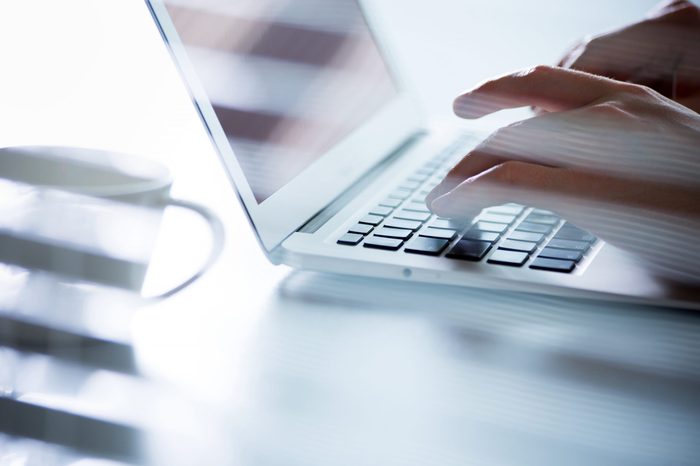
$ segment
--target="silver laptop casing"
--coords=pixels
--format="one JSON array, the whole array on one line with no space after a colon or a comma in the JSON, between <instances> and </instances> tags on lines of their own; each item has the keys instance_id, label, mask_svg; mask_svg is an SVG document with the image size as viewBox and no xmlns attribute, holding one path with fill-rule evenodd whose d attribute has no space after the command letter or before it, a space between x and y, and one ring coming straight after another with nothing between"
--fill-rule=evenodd
<instances>
[{"instance_id":1,"label":"silver laptop casing","mask_svg":"<svg viewBox=\"0 0 700 466\"><path fill-rule=\"evenodd\" d=\"M188 89L193 102L238 194L239 199L266 255L274 263L321 271L449 285L511 290L577 297L629 301L647 304L662 304L700 309L700 293L669 284L653 276L623 251L599 241L573 273L567 274L465 261L338 245L336 241L342 235L404 179L458 136L458 132L426 130L427 126L396 66L387 63L398 83L398 97L384 107L368 121L301 174L261 204L257 203L232 150L163 5L160 0L145 0ZM384 44L380 28L372 27L373 34L381 49ZM363 8L369 24L373 26L371 9L364 3ZM475 134L470 144L476 144L482 135Z\"/></svg>"}]
</instances>

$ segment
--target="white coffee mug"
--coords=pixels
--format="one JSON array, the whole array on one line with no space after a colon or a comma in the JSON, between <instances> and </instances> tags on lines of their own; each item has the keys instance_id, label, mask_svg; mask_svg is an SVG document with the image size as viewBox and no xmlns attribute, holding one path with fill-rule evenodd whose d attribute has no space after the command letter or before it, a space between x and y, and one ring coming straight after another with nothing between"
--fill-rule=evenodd
<instances>
[{"instance_id":1,"label":"white coffee mug","mask_svg":"<svg viewBox=\"0 0 700 466\"><path fill-rule=\"evenodd\" d=\"M127 154L83 148L36 146L0 148L0 261L33 270L38 269L79 280L88 281L139 291L142 287L156 234L165 207L172 206L188 209L203 217L211 228L213 241L208 259L199 270L182 283L155 297L160 298L171 296L196 280L213 264L223 248L224 230L219 218L205 206L169 197L173 178L165 166L145 158Z\"/></svg>"}]
</instances>

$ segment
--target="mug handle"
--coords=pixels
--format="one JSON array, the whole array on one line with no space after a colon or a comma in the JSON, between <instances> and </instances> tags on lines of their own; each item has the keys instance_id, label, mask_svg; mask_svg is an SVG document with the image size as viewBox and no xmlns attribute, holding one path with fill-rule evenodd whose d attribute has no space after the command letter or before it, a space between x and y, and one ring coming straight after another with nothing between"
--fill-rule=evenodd
<instances>
[{"instance_id":1,"label":"mug handle","mask_svg":"<svg viewBox=\"0 0 700 466\"><path fill-rule=\"evenodd\" d=\"M217 215L210 209L200 204L179 199L169 198L164 203L164 207L170 206L189 210L195 213L205 220L209 226L212 236L212 242L209 254L205 262L201 265L197 271L188 278L177 285L166 291L152 296L142 296L142 298L149 300L160 300L168 298L183 290L195 282L211 268L222 252L225 242L225 237L223 224Z\"/></svg>"}]
</instances>

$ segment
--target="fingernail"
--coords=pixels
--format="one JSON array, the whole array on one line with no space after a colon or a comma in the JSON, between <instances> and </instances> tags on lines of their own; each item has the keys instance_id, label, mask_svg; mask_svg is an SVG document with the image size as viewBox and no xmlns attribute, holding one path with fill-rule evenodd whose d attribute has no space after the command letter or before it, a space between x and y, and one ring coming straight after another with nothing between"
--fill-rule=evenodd
<instances>
[{"instance_id":1,"label":"fingernail","mask_svg":"<svg viewBox=\"0 0 700 466\"><path fill-rule=\"evenodd\" d=\"M428 193L426 197L426 202L428 206L436 199L450 191L446 188L444 180L436 186Z\"/></svg>"},{"instance_id":2,"label":"fingernail","mask_svg":"<svg viewBox=\"0 0 700 466\"><path fill-rule=\"evenodd\" d=\"M464 198L451 192L450 192L435 199L429 206L431 211L437 215L444 218L459 219L468 219L475 218L481 212L482 206L476 205L466 202Z\"/></svg>"},{"instance_id":3,"label":"fingernail","mask_svg":"<svg viewBox=\"0 0 700 466\"><path fill-rule=\"evenodd\" d=\"M449 193L440 196L435 199L430 203L429 207L431 211L441 217L450 218L450 204Z\"/></svg>"},{"instance_id":4,"label":"fingernail","mask_svg":"<svg viewBox=\"0 0 700 466\"><path fill-rule=\"evenodd\" d=\"M458 116L462 118L469 119L477 118L480 114L478 106L474 104L473 98L469 93L465 93L456 98L453 102L453 112Z\"/></svg>"},{"instance_id":5,"label":"fingernail","mask_svg":"<svg viewBox=\"0 0 700 466\"><path fill-rule=\"evenodd\" d=\"M426 202L430 203L433 200L448 193L458 186L463 180L461 178L448 174L438 185L434 187L431 191L426 197Z\"/></svg>"}]
</instances>

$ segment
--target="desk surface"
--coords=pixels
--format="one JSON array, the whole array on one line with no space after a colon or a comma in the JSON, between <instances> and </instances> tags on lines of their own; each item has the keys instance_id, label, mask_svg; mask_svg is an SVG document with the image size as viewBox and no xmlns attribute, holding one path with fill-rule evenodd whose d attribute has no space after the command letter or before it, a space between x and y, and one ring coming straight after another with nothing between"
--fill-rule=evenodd
<instances>
[{"instance_id":1,"label":"desk surface","mask_svg":"<svg viewBox=\"0 0 700 466\"><path fill-rule=\"evenodd\" d=\"M0 323L16 333L0 332L0 389L27 404L50 410L44 419L62 411L104 422L96 427L74 419L68 424L76 438L107 426L127 426L134 435L125 444L116 433L95 451L56 433L49 421L24 438L0 436L0 464L27 457L27 463L71 463L86 455L153 464L337 465L435 465L582 464L619 465L700 464L700 320L696 315L672 310L586 302L531 295L399 283L298 271L270 265L261 253L142 1L56 1L8 2L0 6L0 56L4 64L0 91L0 145L45 143L99 147L142 154L168 163L175 175L174 195L211 206L224 220L228 239L222 257L207 276L169 301L146 303L124 293L63 284L47 276L0 268ZM402 2L400 15L394 2L378 2L378 13L388 18L386 35L397 48L397 60L408 73L424 106L438 118L446 118L453 93L491 75L541 62L552 62L576 37L639 18L652 1L555 1L438 2L430 4L434 21L425 21L425 2ZM205 256L208 238L205 227L178 211L166 212L146 287L159 290L187 274Z\"/></svg>"}]
</instances>

